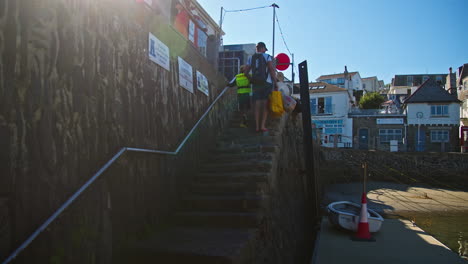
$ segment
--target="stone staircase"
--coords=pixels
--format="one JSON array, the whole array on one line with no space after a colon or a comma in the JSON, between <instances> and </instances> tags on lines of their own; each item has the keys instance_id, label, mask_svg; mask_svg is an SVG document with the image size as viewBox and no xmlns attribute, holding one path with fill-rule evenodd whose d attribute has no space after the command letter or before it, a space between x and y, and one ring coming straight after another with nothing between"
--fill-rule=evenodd
<instances>
[{"instance_id":1,"label":"stone staircase","mask_svg":"<svg viewBox=\"0 0 468 264\"><path fill-rule=\"evenodd\" d=\"M278 133L279 120L270 121L268 126L270 131L266 133L258 133L254 131L254 123L250 120L248 128L240 128L240 114L236 113L230 123L230 127L225 130L222 136L217 139L217 147L206 162L200 166L188 193L183 197L178 210L171 221L170 226L153 234L147 239L139 242L121 252L114 262L127 263L200 263L208 264L241 263L241 253L251 239L255 239L257 227L262 217L261 208L266 196L265 192L269 177L275 170L276 159L279 148L275 141L275 133Z\"/></svg>"}]
</instances>

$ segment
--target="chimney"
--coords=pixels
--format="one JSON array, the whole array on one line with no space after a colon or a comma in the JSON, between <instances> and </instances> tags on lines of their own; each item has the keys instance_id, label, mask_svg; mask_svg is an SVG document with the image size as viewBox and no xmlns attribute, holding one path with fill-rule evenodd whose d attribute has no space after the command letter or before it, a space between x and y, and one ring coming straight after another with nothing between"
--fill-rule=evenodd
<instances>
[{"instance_id":1,"label":"chimney","mask_svg":"<svg viewBox=\"0 0 468 264\"><path fill-rule=\"evenodd\" d=\"M451 95L457 96L457 91L455 83L455 79L452 72L452 67L449 68L449 73L446 79L446 85L445 83L446 89Z\"/></svg>"},{"instance_id":2,"label":"chimney","mask_svg":"<svg viewBox=\"0 0 468 264\"><path fill-rule=\"evenodd\" d=\"M349 89L348 84L348 72L347 67L345 64L344 77L344 81L345 81L344 85L345 87L343 88L348 89Z\"/></svg>"}]
</instances>

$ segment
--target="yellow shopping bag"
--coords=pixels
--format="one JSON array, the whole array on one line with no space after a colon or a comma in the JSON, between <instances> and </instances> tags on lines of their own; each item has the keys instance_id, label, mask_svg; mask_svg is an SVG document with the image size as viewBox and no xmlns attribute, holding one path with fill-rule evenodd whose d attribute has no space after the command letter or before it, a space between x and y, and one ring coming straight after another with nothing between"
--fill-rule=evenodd
<instances>
[{"instance_id":1,"label":"yellow shopping bag","mask_svg":"<svg viewBox=\"0 0 468 264\"><path fill-rule=\"evenodd\" d=\"M272 92L270 95L270 108L271 112L274 117L280 117L284 113L284 109L283 104L282 95L280 91L272 91Z\"/></svg>"}]
</instances>

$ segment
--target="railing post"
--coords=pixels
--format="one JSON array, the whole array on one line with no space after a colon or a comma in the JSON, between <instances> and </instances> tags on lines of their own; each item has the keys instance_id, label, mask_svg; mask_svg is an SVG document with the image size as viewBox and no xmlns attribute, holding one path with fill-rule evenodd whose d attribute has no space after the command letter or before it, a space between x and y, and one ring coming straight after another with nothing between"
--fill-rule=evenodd
<instances>
[{"instance_id":1,"label":"railing post","mask_svg":"<svg viewBox=\"0 0 468 264\"><path fill-rule=\"evenodd\" d=\"M316 177L314 169L313 145L312 134L311 115L310 102L309 85L308 76L307 61L303 61L303 62L299 64L300 91L303 127L304 153L304 157L306 169L307 177L307 183L309 191L309 201L311 204L311 209L312 219L316 219L318 215Z\"/></svg>"}]
</instances>

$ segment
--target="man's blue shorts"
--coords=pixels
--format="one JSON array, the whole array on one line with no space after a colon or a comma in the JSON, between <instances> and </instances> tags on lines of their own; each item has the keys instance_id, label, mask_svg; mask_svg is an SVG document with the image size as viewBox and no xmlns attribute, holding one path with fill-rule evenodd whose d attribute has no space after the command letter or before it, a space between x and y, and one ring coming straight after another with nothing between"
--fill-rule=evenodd
<instances>
[{"instance_id":1,"label":"man's blue shorts","mask_svg":"<svg viewBox=\"0 0 468 264\"><path fill-rule=\"evenodd\" d=\"M273 89L273 85L272 84L267 82L267 83L259 85L258 84L254 84L252 85L252 89L253 93L252 98L253 101L262 100L267 100L269 96Z\"/></svg>"}]
</instances>

